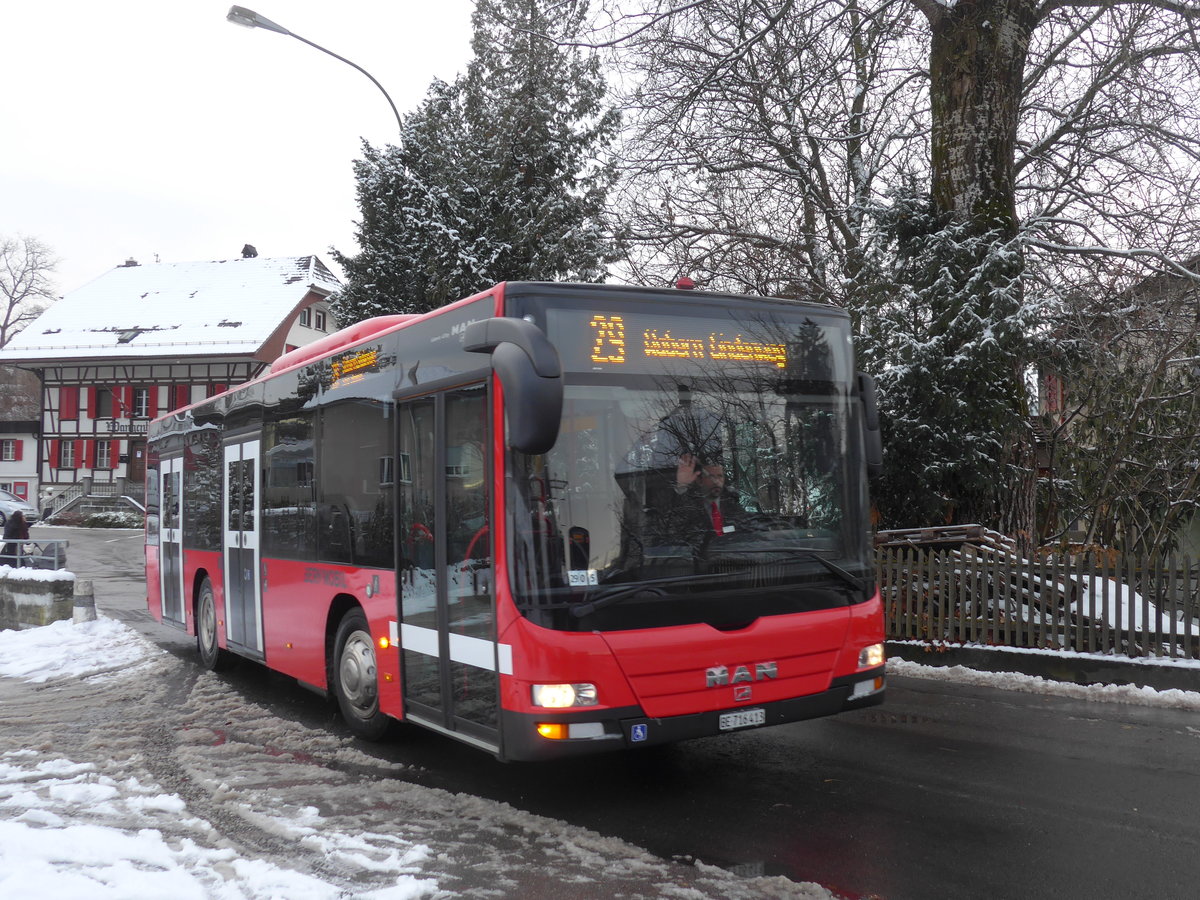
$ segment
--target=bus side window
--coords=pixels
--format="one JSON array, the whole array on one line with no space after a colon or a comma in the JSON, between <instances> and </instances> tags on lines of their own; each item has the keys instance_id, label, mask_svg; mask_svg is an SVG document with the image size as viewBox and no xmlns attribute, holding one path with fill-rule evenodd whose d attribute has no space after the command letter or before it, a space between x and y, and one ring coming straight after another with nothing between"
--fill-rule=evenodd
<instances>
[{"instance_id":1,"label":"bus side window","mask_svg":"<svg viewBox=\"0 0 1200 900\"><path fill-rule=\"evenodd\" d=\"M318 557L325 561L371 566L391 567L393 558L393 528L394 481L390 467L381 465L381 460L394 458L393 416L390 402L359 397L335 401L322 407L318 486Z\"/></svg>"}]
</instances>

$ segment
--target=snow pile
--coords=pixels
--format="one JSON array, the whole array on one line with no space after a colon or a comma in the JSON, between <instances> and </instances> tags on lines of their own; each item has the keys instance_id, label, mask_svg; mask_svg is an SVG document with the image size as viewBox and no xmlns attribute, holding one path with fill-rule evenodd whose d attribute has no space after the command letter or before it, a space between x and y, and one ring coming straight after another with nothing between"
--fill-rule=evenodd
<instances>
[{"instance_id":1,"label":"snow pile","mask_svg":"<svg viewBox=\"0 0 1200 900\"><path fill-rule=\"evenodd\" d=\"M960 666L929 666L900 659L890 659L887 663L888 674L975 685L1038 694L1048 694L1095 702L1120 703L1200 711L1200 693L1171 689L1160 691L1152 688L1129 685L1080 685L1049 680L1040 677L1020 674L979 671Z\"/></svg>"},{"instance_id":2,"label":"snow pile","mask_svg":"<svg viewBox=\"0 0 1200 900\"><path fill-rule=\"evenodd\" d=\"M94 621L77 624L64 620L38 628L0 631L0 676L17 678L34 683L42 683L54 678L83 677L126 669L162 652L132 630L113 620L101 617Z\"/></svg>"},{"instance_id":3,"label":"snow pile","mask_svg":"<svg viewBox=\"0 0 1200 900\"><path fill-rule=\"evenodd\" d=\"M185 801L129 778L118 781L100 772L91 764L80 764L64 759L44 759L37 751L27 750L0 754L0 810L6 818L0 822L0 896L8 898L130 900L170 897L185 900L299 897L321 900L345 897L344 891L311 876L260 860L244 859L234 848L203 846L217 837L207 822L188 816ZM398 877L394 887L359 895L372 900L405 900L427 896L436 891L435 883L405 874ZM353 837L329 835L331 843L353 844ZM180 836L180 832L193 831L193 837Z\"/></svg>"},{"instance_id":4,"label":"snow pile","mask_svg":"<svg viewBox=\"0 0 1200 900\"><path fill-rule=\"evenodd\" d=\"M26 566L15 567L7 565L0 565L0 576L12 580L37 581L47 582L56 581L73 581L75 577L74 573L66 570L54 570L42 569Z\"/></svg>"},{"instance_id":5,"label":"snow pile","mask_svg":"<svg viewBox=\"0 0 1200 900\"><path fill-rule=\"evenodd\" d=\"M27 695L7 687L1 701L20 729L5 728L0 751L0 897L43 900L173 898L180 900L254 900L283 897L328 900L348 896L344 879L301 871L286 862L248 854L203 815L207 803L201 796L198 806L157 785L155 766L146 771L146 748L128 746L134 734L170 713L144 689L179 679L179 664L139 634L120 623L103 617L88 623L57 622L41 628L0 632L0 675L35 684L55 681L48 694ZM429 848L397 837L341 832L326 827L314 807L298 810L242 811L242 818L341 869L371 872L369 883L352 895L370 900L414 900L438 892L436 880L418 876ZM71 700L71 693L84 690L87 699Z\"/></svg>"},{"instance_id":6,"label":"snow pile","mask_svg":"<svg viewBox=\"0 0 1200 900\"><path fill-rule=\"evenodd\" d=\"M1110 627L1142 631L1146 630L1163 635L1184 633L1183 622L1174 622L1170 616L1160 612L1156 605L1126 584L1112 578L1091 583L1081 578L1074 579L1080 588L1077 600L1071 603L1071 612L1081 615L1089 622L1103 621ZM1144 620L1143 609L1149 618Z\"/></svg>"}]
</instances>

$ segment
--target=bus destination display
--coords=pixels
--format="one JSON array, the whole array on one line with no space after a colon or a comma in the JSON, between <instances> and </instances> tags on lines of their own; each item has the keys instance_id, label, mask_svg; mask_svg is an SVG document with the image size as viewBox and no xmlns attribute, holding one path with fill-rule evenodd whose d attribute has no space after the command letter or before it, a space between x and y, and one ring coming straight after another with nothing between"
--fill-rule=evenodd
<instances>
[{"instance_id":1,"label":"bus destination display","mask_svg":"<svg viewBox=\"0 0 1200 900\"><path fill-rule=\"evenodd\" d=\"M571 310L550 310L550 334L558 349L568 369L644 372L680 368L707 370L724 367L785 369L788 364L787 330L779 323L768 323L772 334L769 339L729 320L615 313L595 313ZM754 330L766 330L767 324Z\"/></svg>"}]
</instances>

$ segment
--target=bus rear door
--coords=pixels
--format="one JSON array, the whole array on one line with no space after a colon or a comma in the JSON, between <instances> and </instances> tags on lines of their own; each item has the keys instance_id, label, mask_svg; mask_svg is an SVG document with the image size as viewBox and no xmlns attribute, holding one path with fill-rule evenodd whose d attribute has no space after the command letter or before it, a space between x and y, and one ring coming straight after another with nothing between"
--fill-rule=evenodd
<instances>
[{"instance_id":1,"label":"bus rear door","mask_svg":"<svg viewBox=\"0 0 1200 900\"><path fill-rule=\"evenodd\" d=\"M511 671L511 659L497 643L492 548L489 518L492 500L487 390L480 384L398 403L399 569L404 697L407 718L490 751L499 751L499 673Z\"/></svg>"},{"instance_id":2,"label":"bus rear door","mask_svg":"<svg viewBox=\"0 0 1200 900\"><path fill-rule=\"evenodd\" d=\"M183 580L182 529L182 458L162 459L159 470L160 486L159 495L162 503L160 533L160 582L163 618L181 625L185 624Z\"/></svg>"},{"instance_id":3,"label":"bus rear door","mask_svg":"<svg viewBox=\"0 0 1200 900\"><path fill-rule=\"evenodd\" d=\"M249 440L244 439L226 443L224 450L223 533L226 634L228 643L242 651L261 656L263 648L262 607L259 530L261 499L259 480L261 441L257 436Z\"/></svg>"}]
</instances>

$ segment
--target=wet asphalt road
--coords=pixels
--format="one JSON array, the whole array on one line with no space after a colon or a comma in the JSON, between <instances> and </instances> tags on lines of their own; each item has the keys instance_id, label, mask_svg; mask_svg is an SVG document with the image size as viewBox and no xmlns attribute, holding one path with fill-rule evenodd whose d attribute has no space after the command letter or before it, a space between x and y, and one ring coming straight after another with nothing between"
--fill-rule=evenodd
<instances>
[{"instance_id":1,"label":"wet asphalt road","mask_svg":"<svg viewBox=\"0 0 1200 900\"><path fill-rule=\"evenodd\" d=\"M694 859L753 875L775 875L823 884L841 896L893 898L1188 898L1200 895L1200 715L1190 712L1073 700L894 677L886 705L854 714L660 748L547 765L502 765L476 750L404 725L385 743L362 746L381 760L406 763L422 785L483 796L624 839L665 858ZM46 528L40 535L70 538L69 568L94 582L98 606L177 654L191 657L193 640L155 622L144 612L140 534ZM250 664L226 676L249 701L272 705L279 715L341 731L331 706L288 680Z\"/></svg>"}]
</instances>

